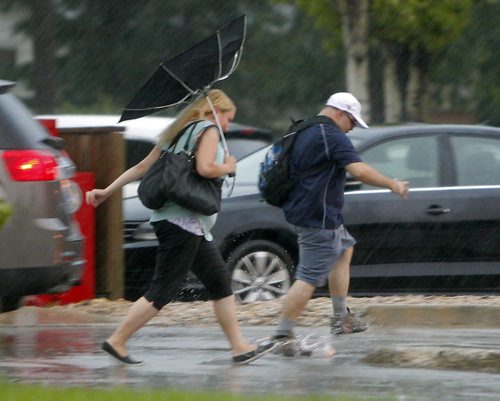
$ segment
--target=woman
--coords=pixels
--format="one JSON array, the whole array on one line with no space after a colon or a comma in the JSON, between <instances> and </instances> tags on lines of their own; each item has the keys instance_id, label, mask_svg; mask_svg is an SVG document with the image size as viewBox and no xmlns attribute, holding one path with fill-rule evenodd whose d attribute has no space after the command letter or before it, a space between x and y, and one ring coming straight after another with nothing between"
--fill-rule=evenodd
<instances>
[{"instance_id":1,"label":"woman","mask_svg":"<svg viewBox=\"0 0 500 401\"><path fill-rule=\"evenodd\" d=\"M142 327L176 296L189 270L193 271L207 288L213 301L214 312L230 344L234 363L243 364L251 362L270 350L271 344L256 346L247 342L242 335L237 321L234 295L232 294L230 273L212 239L210 231L216 220L216 215L206 216L189 211L171 202L167 202L162 208L153 211L150 219L159 240L159 244L154 275L146 293L132 305L125 319L115 331L102 345L103 350L122 363L131 365L142 363L129 357L126 348L126 344L131 335ZM189 127L176 143L174 151L183 148L189 136L188 149L192 149L198 139L199 143L196 153L196 170L202 176L208 178L221 177L236 171L236 158L225 154L220 142L220 135L216 123L218 118L222 130L226 131L236 112L236 107L230 98L221 90L212 90L207 92L217 116L215 116L205 96L199 98L184 110L174 122L161 136L159 143L143 160L123 173L105 189L94 189L86 193L86 202L96 207L109 197L112 193L126 184L141 178L160 155L161 151L167 149L172 140L189 124Z\"/></svg>"}]
</instances>

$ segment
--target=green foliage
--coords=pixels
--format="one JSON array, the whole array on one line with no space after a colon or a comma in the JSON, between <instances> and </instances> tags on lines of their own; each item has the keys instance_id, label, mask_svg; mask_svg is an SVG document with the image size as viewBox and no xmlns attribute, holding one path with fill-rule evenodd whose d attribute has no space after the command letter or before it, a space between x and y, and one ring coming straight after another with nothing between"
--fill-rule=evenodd
<instances>
[{"instance_id":1,"label":"green foliage","mask_svg":"<svg viewBox=\"0 0 500 401\"><path fill-rule=\"evenodd\" d=\"M430 51L435 51L456 39L461 33L469 20L472 0L442 0L438 2L431 0L372 0L372 17L373 33L379 40L402 44L413 49L420 48Z\"/></svg>"},{"instance_id":2,"label":"green foliage","mask_svg":"<svg viewBox=\"0 0 500 401\"><path fill-rule=\"evenodd\" d=\"M115 98L109 94L98 92L93 102L82 105L77 105L74 103L67 101L62 102L53 113L60 114L121 114L123 105L117 103Z\"/></svg>"},{"instance_id":3,"label":"green foliage","mask_svg":"<svg viewBox=\"0 0 500 401\"><path fill-rule=\"evenodd\" d=\"M500 15L500 0L479 0L474 2L471 12L470 22L463 34L459 39L445 47L433 60L432 80L438 84L450 88L450 95L453 109L463 112L476 114L481 121L491 125L500 126L500 75L497 70L500 63L500 24L498 24L498 15Z\"/></svg>"},{"instance_id":4,"label":"green foliage","mask_svg":"<svg viewBox=\"0 0 500 401\"><path fill-rule=\"evenodd\" d=\"M314 114L333 91L345 90L344 67L345 60L341 31L341 16L337 0L235 0L229 3L218 0L187 0L180 2L157 0L142 2L135 0L51 0L57 12L53 22L57 50L57 71L58 111L119 113L160 63L203 39L228 20L245 12L248 16L247 37L242 61L231 78L216 85L227 92L238 104L237 121L283 130L291 117L298 118ZM389 45L400 61L402 83L410 62L430 73L432 87L438 94L441 88L452 86L453 111L476 112L481 119L499 124L499 47L498 0L371 0L371 74L373 101L372 110L381 109L377 102L381 97L381 75L383 64L380 47ZM32 88L32 65L15 66L0 65L0 77L20 81ZM0 0L0 10L23 10L28 15L34 0ZM29 34L29 24L22 20L18 27Z\"/></svg>"},{"instance_id":5,"label":"green foliage","mask_svg":"<svg viewBox=\"0 0 500 401\"><path fill-rule=\"evenodd\" d=\"M316 27L320 30L326 31L328 35L323 44L325 48L331 51L337 51L342 48L341 13L337 6L336 2L331 0L317 0L313 1L307 0L288 0L288 1L296 4L302 11L311 16L314 17Z\"/></svg>"},{"instance_id":6,"label":"green foliage","mask_svg":"<svg viewBox=\"0 0 500 401\"><path fill-rule=\"evenodd\" d=\"M58 89L63 105L57 109L99 109L103 98L112 98L110 104L124 106L144 83L162 61L172 57L211 34L225 22L245 12L248 16L247 36L242 60L235 74L228 80L217 84L234 98L238 106L238 121L282 130L288 123L289 117L299 117L316 112L319 106L335 87L343 86L343 56L332 56L326 64L321 45L325 34L309 29L314 20L291 7L258 0L247 1L223 2L217 0L203 1L166 2L162 0L151 0L146 3L129 0L113 0L106 2L98 0L58 0L57 44L63 50L58 59ZM326 87L324 79L310 79L322 75L332 86Z\"/></svg>"},{"instance_id":7,"label":"green foliage","mask_svg":"<svg viewBox=\"0 0 500 401\"><path fill-rule=\"evenodd\" d=\"M311 17L299 12L293 6L256 1L246 6L249 14L248 34L241 64L231 78L223 83L223 89L227 89L238 105L237 121L270 127L281 133L289 124L290 118L300 118L316 113L332 91L344 89L343 66L344 61L342 55L326 54L321 44L327 34L310 28L314 21Z\"/></svg>"},{"instance_id":8,"label":"green foliage","mask_svg":"<svg viewBox=\"0 0 500 401\"><path fill-rule=\"evenodd\" d=\"M10 204L5 201L1 199L0 200L0 229L6 222L11 215L12 213L12 208Z\"/></svg>"},{"instance_id":9,"label":"green foliage","mask_svg":"<svg viewBox=\"0 0 500 401\"><path fill-rule=\"evenodd\" d=\"M53 22L58 58L57 78L59 99L66 104L71 103L78 107L84 108L91 104L100 102L103 94L113 97L115 104L125 105L162 61L170 57L211 33L222 19L236 16L238 12L230 4L220 8L220 1L205 1L205 6L199 8L199 2L192 0L180 3L157 0L150 0L146 3L133 0L110 0L105 2L98 0L52 0L57 12ZM10 8L30 10L28 1L10 4ZM182 35L178 34L182 27ZM220 14L214 14L216 9Z\"/></svg>"}]
</instances>

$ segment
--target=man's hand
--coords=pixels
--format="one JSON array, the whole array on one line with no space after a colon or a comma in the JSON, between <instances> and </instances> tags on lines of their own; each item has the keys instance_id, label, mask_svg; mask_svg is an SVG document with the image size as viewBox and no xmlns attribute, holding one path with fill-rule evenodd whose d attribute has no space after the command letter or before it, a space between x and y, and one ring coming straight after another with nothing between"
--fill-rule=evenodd
<instances>
[{"instance_id":1,"label":"man's hand","mask_svg":"<svg viewBox=\"0 0 500 401\"><path fill-rule=\"evenodd\" d=\"M394 179L390 189L393 192L400 195L402 199L406 199L408 198L409 188L409 182L407 181L400 181L396 179Z\"/></svg>"}]
</instances>

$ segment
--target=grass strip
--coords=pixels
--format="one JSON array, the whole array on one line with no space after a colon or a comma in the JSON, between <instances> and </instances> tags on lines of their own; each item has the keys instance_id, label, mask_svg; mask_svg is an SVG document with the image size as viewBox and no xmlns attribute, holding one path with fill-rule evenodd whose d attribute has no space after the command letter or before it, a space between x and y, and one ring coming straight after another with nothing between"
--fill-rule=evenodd
<instances>
[{"instance_id":1,"label":"grass strip","mask_svg":"<svg viewBox=\"0 0 500 401\"><path fill-rule=\"evenodd\" d=\"M0 382L0 400L5 401L126 401L231 401L359 401L363 400L393 401L395 398L336 396L316 395L299 396L285 395L246 395L234 393L203 391L158 390L138 390L127 388L115 388L109 389L73 387L69 388L58 388L27 384L11 383Z\"/></svg>"}]
</instances>

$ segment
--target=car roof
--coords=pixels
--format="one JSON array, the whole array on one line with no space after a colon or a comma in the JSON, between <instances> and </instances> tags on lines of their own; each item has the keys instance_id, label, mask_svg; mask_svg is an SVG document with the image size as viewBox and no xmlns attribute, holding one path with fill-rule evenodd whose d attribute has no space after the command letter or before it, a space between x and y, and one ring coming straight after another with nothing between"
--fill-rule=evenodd
<instances>
[{"instance_id":1,"label":"car roof","mask_svg":"<svg viewBox=\"0 0 500 401\"><path fill-rule=\"evenodd\" d=\"M16 83L11 81L3 80L0 79L0 93L5 93L9 91L10 89L16 85Z\"/></svg>"},{"instance_id":2,"label":"car roof","mask_svg":"<svg viewBox=\"0 0 500 401\"><path fill-rule=\"evenodd\" d=\"M399 136L414 135L424 135L444 133L469 133L474 132L478 134L489 134L500 135L500 128L482 125L450 124L430 124L411 123L391 126L377 126L366 129L356 128L349 132L349 137L363 144L374 142L381 138L387 138Z\"/></svg>"},{"instance_id":3,"label":"car roof","mask_svg":"<svg viewBox=\"0 0 500 401\"><path fill-rule=\"evenodd\" d=\"M80 128L110 126L126 127L124 135L128 138L133 138L156 139L163 130L175 120L173 118L165 117L159 117L149 116L134 120L129 120L119 123L120 115L89 115L67 114L58 114L56 115L38 115L37 118L50 119L56 119L56 128Z\"/></svg>"},{"instance_id":4,"label":"car roof","mask_svg":"<svg viewBox=\"0 0 500 401\"><path fill-rule=\"evenodd\" d=\"M148 139L156 141L161 132L171 124L175 119L171 117L148 116L133 120L124 121L119 123L120 115L67 114L46 114L44 115L37 115L36 118L45 119L56 119L56 128L78 128L101 127L126 127L124 134L128 139ZM225 137L261 139L270 142L272 139L272 132L268 129L241 124L232 122Z\"/></svg>"}]
</instances>

